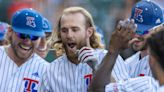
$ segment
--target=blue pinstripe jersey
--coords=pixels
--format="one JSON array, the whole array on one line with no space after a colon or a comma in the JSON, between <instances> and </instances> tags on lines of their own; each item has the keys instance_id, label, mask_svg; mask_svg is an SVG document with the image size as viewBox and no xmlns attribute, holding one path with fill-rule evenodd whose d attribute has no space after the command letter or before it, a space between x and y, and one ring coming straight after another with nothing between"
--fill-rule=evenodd
<instances>
[{"instance_id":1,"label":"blue pinstripe jersey","mask_svg":"<svg viewBox=\"0 0 164 92\"><path fill-rule=\"evenodd\" d=\"M111 83L107 85L106 84L105 91L106 92L157 92L158 88L159 90L159 85L158 81L154 80L153 78L148 76L143 76L145 77L130 78L129 79L124 81L120 81L116 83Z\"/></svg>"},{"instance_id":2,"label":"blue pinstripe jersey","mask_svg":"<svg viewBox=\"0 0 164 92\"><path fill-rule=\"evenodd\" d=\"M35 54L29 59L25 63L18 67L10 58L7 54L4 48L5 47L0 47L0 80L0 92L44 92L44 88L42 77L44 74L48 65L48 63L42 59L42 58Z\"/></svg>"},{"instance_id":3,"label":"blue pinstripe jersey","mask_svg":"<svg viewBox=\"0 0 164 92\"><path fill-rule=\"evenodd\" d=\"M51 92L87 92L87 88L91 81L92 77L92 69L85 63L81 63L77 65L74 64L69 61L65 53L64 55L53 61L50 65L50 67L46 75L45 80L45 86L46 86L48 91ZM102 49L96 49L95 51L95 55L96 55L99 62L98 61L99 65L106 54L107 52L107 51ZM119 69L119 71L115 70L113 71L116 71L111 74L119 74L117 75L113 75L115 78L116 76L118 77L117 79L121 78L125 78L123 74L122 74L120 78L120 73L121 75L123 69L120 69L123 67L117 67L121 65L119 65L120 60L122 62L123 62L120 56L119 55L118 60L119 62L116 63L119 64L115 66L118 66L115 68L113 69Z\"/></svg>"},{"instance_id":4,"label":"blue pinstripe jersey","mask_svg":"<svg viewBox=\"0 0 164 92\"><path fill-rule=\"evenodd\" d=\"M152 74L149 64L149 56L148 55L144 57L141 59L140 58L140 52L137 52L137 53L130 57L126 60L125 61L127 65L128 72L131 78L134 78L140 76L152 76Z\"/></svg>"}]
</instances>

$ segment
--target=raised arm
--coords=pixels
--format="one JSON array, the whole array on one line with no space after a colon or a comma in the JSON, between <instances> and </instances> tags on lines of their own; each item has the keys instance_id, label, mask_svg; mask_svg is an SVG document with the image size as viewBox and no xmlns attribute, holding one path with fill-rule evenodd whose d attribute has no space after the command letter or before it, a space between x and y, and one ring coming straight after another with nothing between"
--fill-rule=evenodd
<instances>
[{"instance_id":1,"label":"raised arm","mask_svg":"<svg viewBox=\"0 0 164 92\"><path fill-rule=\"evenodd\" d=\"M98 69L94 74L92 82L88 90L88 92L105 92L105 84L106 86L109 82L110 84L111 78L111 73L114 65L116 61L116 59L119 53L126 48L127 48L128 42L134 35L134 30L136 29L136 25L134 24L134 20L130 20L126 19L128 20L120 21L118 24L115 31L113 32L110 40L110 44L108 49L108 53L107 53Z\"/></svg>"}]
</instances>

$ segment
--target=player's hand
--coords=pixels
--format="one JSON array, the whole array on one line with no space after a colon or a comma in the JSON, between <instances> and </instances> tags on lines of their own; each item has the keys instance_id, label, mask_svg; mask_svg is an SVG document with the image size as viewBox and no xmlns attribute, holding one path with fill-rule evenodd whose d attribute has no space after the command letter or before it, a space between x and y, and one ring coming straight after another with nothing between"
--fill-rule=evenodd
<instances>
[{"instance_id":1,"label":"player's hand","mask_svg":"<svg viewBox=\"0 0 164 92\"><path fill-rule=\"evenodd\" d=\"M112 34L110 41L109 50L117 51L121 51L127 48L128 47L128 43L130 39L131 40L135 34L134 32L136 29L137 25L135 24L133 19L131 20L127 19L123 21L119 21L119 23L117 25L116 29Z\"/></svg>"},{"instance_id":2,"label":"player's hand","mask_svg":"<svg viewBox=\"0 0 164 92\"><path fill-rule=\"evenodd\" d=\"M89 47L85 47L81 48L78 52L78 60L82 63L87 63L93 70L97 69L97 57L95 55L94 49L93 49Z\"/></svg>"},{"instance_id":3,"label":"player's hand","mask_svg":"<svg viewBox=\"0 0 164 92\"><path fill-rule=\"evenodd\" d=\"M163 29L164 27L164 23L163 23L159 25L154 27L149 30L149 34L148 34L145 36L143 37L146 39L153 34L158 32L162 30L160 29Z\"/></svg>"}]
</instances>

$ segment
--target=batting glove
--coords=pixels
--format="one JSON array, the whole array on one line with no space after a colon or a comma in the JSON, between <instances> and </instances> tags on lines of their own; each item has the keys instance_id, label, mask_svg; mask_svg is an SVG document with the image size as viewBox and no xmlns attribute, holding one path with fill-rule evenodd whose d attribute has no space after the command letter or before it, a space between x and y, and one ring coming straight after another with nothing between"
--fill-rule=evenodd
<instances>
[{"instance_id":1,"label":"batting glove","mask_svg":"<svg viewBox=\"0 0 164 92\"><path fill-rule=\"evenodd\" d=\"M93 49L89 47L85 47L81 48L78 52L78 60L82 63L87 63L93 70L97 69L97 65L98 61L97 63L97 57L96 57L94 49Z\"/></svg>"}]
</instances>

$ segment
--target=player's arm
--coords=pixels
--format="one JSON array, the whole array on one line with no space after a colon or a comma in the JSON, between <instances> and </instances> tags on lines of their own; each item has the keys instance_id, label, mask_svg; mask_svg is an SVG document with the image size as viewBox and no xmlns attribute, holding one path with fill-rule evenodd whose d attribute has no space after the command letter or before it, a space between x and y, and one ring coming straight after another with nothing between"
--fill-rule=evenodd
<instances>
[{"instance_id":1,"label":"player's arm","mask_svg":"<svg viewBox=\"0 0 164 92\"><path fill-rule=\"evenodd\" d=\"M119 21L119 25L118 23L116 30L113 33L111 37L110 42L109 50L107 54L104 58L103 61L99 67L100 68L96 71L90 86L89 88L89 92L103 92L105 91L105 87L109 82L110 84L111 78L110 80L111 74L111 72L116 61L116 59L120 51L125 50L123 49L127 48L128 42L133 36L134 35L134 31L131 30L135 30L136 26L134 23L134 20L125 20L120 22Z\"/></svg>"},{"instance_id":2,"label":"player's arm","mask_svg":"<svg viewBox=\"0 0 164 92\"><path fill-rule=\"evenodd\" d=\"M156 82L153 78L146 76L148 77L141 77L133 78L129 78L129 79L124 81L120 81L116 83L111 83L105 86L105 92L156 92L156 91L159 86L157 80Z\"/></svg>"}]
</instances>

